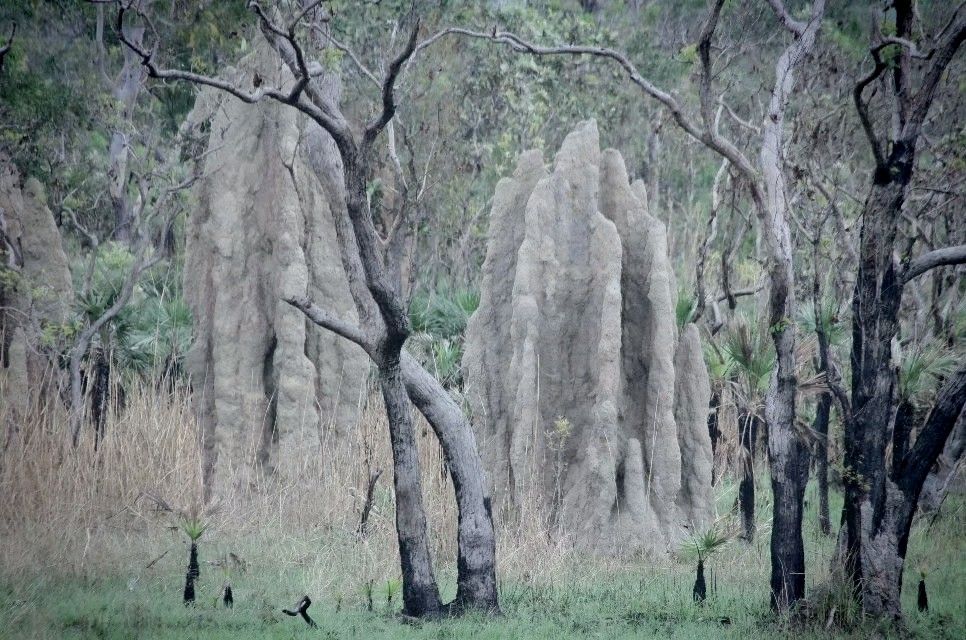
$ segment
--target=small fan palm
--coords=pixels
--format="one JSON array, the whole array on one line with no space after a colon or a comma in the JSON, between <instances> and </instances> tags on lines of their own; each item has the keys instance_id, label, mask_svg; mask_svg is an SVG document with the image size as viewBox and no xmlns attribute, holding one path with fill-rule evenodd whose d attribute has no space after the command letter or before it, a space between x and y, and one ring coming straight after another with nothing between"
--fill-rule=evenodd
<instances>
[{"instance_id":1,"label":"small fan palm","mask_svg":"<svg viewBox=\"0 0 966 640\"><path fill-rule=\"evenodd\" d=\"M746 321L739 321L723 343L722 349L731 362L731 372L737 379L748 400L756 400L766 390L776 359L772 348L762 337L753 324Z\"/></svg>"},{"instance_id":2,"label":"small fan palm","mask_svg":"<svg viewBox=\"0 0 966 640\"><path fill-rule=\"evenodd\" d=\"M954 372L958 361L956 353L942 344L932 343L924 346L920 344L915 346L913 350L902 358L899 371L899 390L900 400L914 404L918 404L921 400L934 392L940 381Z\"/></svg>"},{"instance_id":3,"label":"small fan palm","mask_svg":"<svg viewBox=\"0 0 966 640\"><path fill-rule=\"evenodd\" d=\"M707 586L704 573L704 564L707 559L726 545L734 536L723 528L717 522L703 532L695 535L684 544L683 555L697 559L696 577L693 589L693 597L695 602L701 604L705 601L707 594Z\"/></svg>"},{"instance_id":4,"label":"small fan palm","mask_svg":"<svg viewBox=\"0 0 966 640\"><path fill-rule=\"evenodd\" d=\"M186 577L183 599L185 605L195 602L195 582L200 578L200 567L198 559L198 542L206 530L208 525L203 520L200 514L196 509L191 512L182 514L181 528L190 540L189 562Z\"/></svg>"},{"instance_id":5,"label":"small fan palm","mask_svg":"<svg viewBox=\"0 0 966 640\"><path fill-rule=\"evenodd\" d=\"M697 300L694 294L690 290L684 289L680 289L678 295L675 310L676 323L679 328L682 328L692 320L697 306Z\"/></svg>"},{"instance_id":6,"label":"small fan palm","mask_svg":"<svg viewBox=\"0 0 966 640\"><path fill-rule=\"evenodd\" d=\"M409 309L410 321L414 332L407 343L408 350L435 374L437 379L446 387L457 387L462 383L460 367L463 353L463 339L468 321L479 305L480 297L478 292L473 290L451 290L446 286L442 286L432 293L420 292L413 296Z\"/></svg>"},{"instance_id":7,"label":"small fan palm","mask_svg":"<svg viewBox=\"0 0 966 640\"><path fill-rule=\"evenodd\" d=\"M798 323L804 333L816 333L818 329L823 332L831 346L840 346L844 344L848 335L848 329L841 317L841 301L827 295L822 297L817 310L812 302L805 306L799 316Z\"/></svg>"},{"instance_id":8,"label":"small fan palm","mask_svg":"<svg viewBox=\"0 0 966 640\"><path fill-rule=\"evenodd\" d=\"M738 502L744 528L743 538L749 542L753 541L755 530L755 485L753 460L759 427L764 421L760 414L761 400L768 385L776 360L772 346L763 337L754 324L745 319L740 319L729 333L722 346L722 351L730 362L730 375L734 382L735 395L738 411L738 438L742 453L741 476Z\"/></svg>"},{"instance_id":9,"label":"small fan palm","mask_svg":"<svg viewBox=\"0 0 966 640\"><path fill-rule=\"evenodd\" d=\"M709 341L703 341L703 351L709 377L713 386L720 386L729 380L734 366L734 361L713 342Z\"/></svg>"}]
</instances>

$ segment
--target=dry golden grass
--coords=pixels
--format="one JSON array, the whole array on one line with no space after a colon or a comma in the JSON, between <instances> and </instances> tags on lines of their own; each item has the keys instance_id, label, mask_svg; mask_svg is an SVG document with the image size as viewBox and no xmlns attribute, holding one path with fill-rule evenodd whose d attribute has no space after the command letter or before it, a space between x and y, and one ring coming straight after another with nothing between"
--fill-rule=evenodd
<instances>
[{"instance_id":1,"label":"dry golden grass","mask_svg":"<svg viewBox=\"0 0 966 640\"><path fill-rule=\"evenodd\" d=\"M203 516L208 528L200 540L201 570L199 609L189 611L180 606L188 546L177 512L200 509L201 455L196 424L187 394L160 392L152 386L130 385L125 410L109 417L105 436L95 452L90 434L73 450L62 414L33 415L12 423L11 402L0 403L0 424L5 428L0 459L0 625L23 628L25 637L124 637L132 629L150 625L160 637L178 637L192 624L206 637L285 636L287 628L277 611L305 593L313 594L320 620L334 637L437 637L432 628L405 630L394 621L367 613L365 590L371 584L383 615L392 609L385 600L399 574L391 481L392 465L385 418L377 397L371 397L356 428L339 442L328 436L310 450L278 457L276 472L249 491L218 497ZM753 544L734 543L708 563L712 595L705 609L691 603L692 562L676 557L618 559L581 556L548 532L548 516L524 504L519 518L498 522L498 574L505 619L453 622L454 638L486 632L487 637L551 638L580 637L604 627L629 638L644 632L687 637L745 637L768 629L768 541L770 500L764 468L759 479L759 534ZM929 569L937 614L912 619L925 637L948 637L966 618L962 605L963 513L959 506L930 530L918 526L912 538L904 599L913 616L916 570ZM427 423L416 416L424 495L435 565L444 599L452 598L455 588L456 506L439 445ZM805 536L810 591L826 581L835 539L818 533L811 488ZM366 538L356 534L371 469L382 468ZM224 580L230 580L236 595L236 617L226 617L215 603ZM718 493L719 512L728 513L735 500L732 483L726 477ZM725 629L717 621L723 616L734 623Z\"/></svg>"},{"instance_id":2,"label":"dry golden grass","mask_svg":"<svg viewBox=\"0 0 966 640\"><path fill-rule=\"evenodd\" d=\"M104 436L96 450L89 430L76 450L72 446L61 414L32 415L8 432L0 461L0 560L8 575L50 567L66 573L87 574L134 559L146 561L181 543L178 512L201 509L201 447L189 397L184 391L162 392L149 385L129 385L125 409L109 416ZM277 457L273 476L258 479L252 490L218 495L204 511L209 527L201 542L223 554L247 551L253 541L264 541L262 552L274 557L280 565L305 563L311 554L322 568L331 560L344 564L349 553L356 573L380 583L399 572L391 491L392 463L385 417L378 395L371 395L357 427L346 437L336 440L325 430L319 443ZM437 567L454 565L457 511L442 452L429 425L417 413L416 422L425 505ZM548 574L565 563L570 552L549 540L545 518L529 510L515 527L503 522L498 545L501 567L525 568L528 575ZM372 469L382 469L365 538L356 534ZM0 409L0 424L10 424L9 407ZM218 486L234 486L230 478L222 478ZM172 513L159 508L159 501L171 506Z\"/></svg>"}]
</instances>

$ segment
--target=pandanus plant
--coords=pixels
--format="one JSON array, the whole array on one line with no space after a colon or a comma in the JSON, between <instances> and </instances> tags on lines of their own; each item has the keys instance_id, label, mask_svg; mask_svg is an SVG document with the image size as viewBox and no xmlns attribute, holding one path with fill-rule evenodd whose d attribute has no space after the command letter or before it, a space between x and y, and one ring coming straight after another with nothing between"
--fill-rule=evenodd
<instances>
[{"instance_id":1,"label":"pandanus plant","mask_svg":"<svg viewBox=\"0 0 966 640\"><path fill-rule=\"evenodd\" d=\"M764 424L761 408L763 399L776 359L768 340L757 331L754 323L742 319L736 324L722 346L722 350L731 363L729 371L734 382L735 398L738 405L738 435L742 453L741 476L739 487L739 508L744 528L742 537L749 542L753 540L755 529L755 491L754 462L756 443L760 429Z\"/></svg>"},{"instance_id":2,"label":"pandanus plant","mask_svg":"<svg viewBox=\"0 0 966 640\"><path fill-rule=\"evenodd\" d=\"M698 604L702 606L707 596L707 584L704 571L706 560L730 541L732 537L729 533L720 528L717 523L702 533L693 536L684 545L684 555L696 558L697 562L695 582L693 588L693 599Z\"/></svg>"},{"instance_id":3,"label":"pandanus plant","mask_svg":"<svg viewBox=\"0 0 966 640\"><path fill-rule=\"evenodd\" d=\"M208 527L198 514L184 514L181 526L183 531L188 537L190 542L189 559L183 595L184 604L189 605L195 601L195 582L200 578L200 568L198 558L198 541Z\"/></svg>"},{"instance_id":4,"label":"pandanus plant","mask_svg":"<svg viewBox=\"0 0 966 640\"><path fill-rule=\"evenodd\" d=\"M842 301L835 296L828 294L822 297L814 299L811 305L804 309L798 320L802 335L809 334L815 336L817 349L814 358L815 372L821 375L828 375L833 366L832 360L836 351L845 344L847 337L846 325L842 320L841 313ZM815 436L814 460L819 503L818 514L820 530L825 535L831 535L831 523L829 501L829 435L830 419L833 406L832 395L829 391L818 392L811 423ZM803 363L808 359L804 358L799 361Z\"/></svg>"},{"instance_id":5,"label":"pandanus plant","mask_svg":"<svg viewBox=\"0 0 966 640\"><path fill-rule=\"evenodd\" d=\"M893 438L893 460L900 461L914 442L912 436L915 431L924 421L927 408L932 405L935 394L942 381L954 373L961 356L941 343L932 342L927 344L915 344L908 346L902 357L899 368L898 405L896 410Z\"/></svg>"}]
</instances>

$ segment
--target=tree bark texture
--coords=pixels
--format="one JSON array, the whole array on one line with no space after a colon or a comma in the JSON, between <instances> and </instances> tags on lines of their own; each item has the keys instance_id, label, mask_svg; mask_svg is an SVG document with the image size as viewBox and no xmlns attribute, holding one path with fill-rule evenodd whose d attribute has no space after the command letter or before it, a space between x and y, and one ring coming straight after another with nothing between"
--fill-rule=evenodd
<instances>
[{"instance_id":1,"label":"tree bark texture","mask_svg":"<svg viewBox=\"0 0 966 640\"><path fill-rule=\"evenodd\" d=\"M403 593L404 609L407 614L416 617L439 615L442 608L429 550L426 518L423 507L418 454L414 425L399 363L390 361L382 364L379 369L380 384L390 426L390 437L394 463L394 489L396 501L396 523L404 588Z\"/></svg>"},{"instance_id":2,"label":"tree bark texture","mask_svg":"<svg viewBox=\"0 0 966 640\"><path fill-rule=\"evenodd\" d=\"M805 595L804 550L802 528L804 493L808 475L808 444L795 426L797 385L795 353L796 334L795 315L796 305L792 242L789 226L789 200L787 192L783 151L784 117L794 82L794 73L813 49L824 13L825 0L815 0L808 23L798 23L788 19L781 2L772 0L772 6L785 27L794 33L795 41L786 48L775 65L775 82L763 127L760 163L765 196L763 206L759 203L764 238L768 256L769 307L769 326L776 352L776 364L765 400L765 420L767 425L768 455L773 495L773 520L771 540L771 606L783 611Z\"/></svg>"}]
</instances>

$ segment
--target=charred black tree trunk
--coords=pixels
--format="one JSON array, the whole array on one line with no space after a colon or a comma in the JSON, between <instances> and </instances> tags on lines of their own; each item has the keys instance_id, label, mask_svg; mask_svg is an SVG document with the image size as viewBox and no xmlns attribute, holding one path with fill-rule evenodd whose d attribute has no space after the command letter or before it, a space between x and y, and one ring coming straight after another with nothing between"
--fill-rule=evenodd
<instances>
[{"instance_id":1,"label":"charred black tree trunk","mask_svg":"<svg viewBox=\"0 0 966 640\"><path fill-rule=\"evenodd\" d=\"M110 400L110 373L111 369L108 357L103 348L98 348L94 360L94 376L91 394L91 420L94 430L94 445L96 451L104 434L107 416L109 412Z\"/></svg>"},{"instance_id":2,"label":"charred black tree trunk","mask_svg":"<svg viewBox=\"0 0 966 640\"><path fill-rule=\"evenodd\" d=\"M858 272L853 296L851 408L845 431L844 461L847 473L845 490L846 568L866 613L901 618L901 583L909 532L924 480L941 453L966 400L966 369L960 369L939 393L938 399L914 444L909 445L905 424L896 435L898 363L892 360L892 344L900 335L899 312L904 284L934 267L960 260L950 257L930 260L928 255L900 265L895 258L899 223L916 164L916 149L924 122L947 67L966 38L966 17L957 9L931 54L919 87L912 86L913 70L912 51L900 45L894 60L883 61L880 47L871 49L876 67L853 88L853 100L876 161L872 184L863 207ZM880 112L894 114L896 119L879 124L879 130L891 132L887 139L879 139L864 92L884 75L893 85L890 108ZM912 0L895 0L895 36L908 42L917 39L916 9ZM906 452L886 459L889 442Z\"/></svg>"},{"instance_id":3,"label":"charred black tree trunk","mask_svg":"<svg viewBox=\"0 0 966 640\"><path fill-rule=\"evenodd\" d=\"M696 579L693 588L693 598L696 603L703 604L706 599L706 585L703 560L699 558L697 566Z\"/></svg>"},{"instance_id":4,"label":"charred black tree trunk","mask_svg":"<svg viewBox=\"0 0 966 640\"><path fill-rule=\"evenodd\" d=\"M707 421L708 429L712 447L712 486L717 480L718 471L714 462L716 458L717 447L720 436L720 430L718 422L718 413L720 406L720 392L714 389L709 404L709 411Z\"/></svg>"},{"instance_id":5,"label":"charred black tree trunk","mask_svg":"<svg viewBox=\"0 0 966 640\"><path fill-rule=\"evenodd\" d=\"M423 507L418 452L409 401L403 382L399 362L388 361L379 366L380 383L390 425L390 438L394 464L394 486L396 502L396 523L403 582L403 596L406 614L416 617L435 616L441 614L442 606L433 569L428 542L427 526Z\"/></svg>"},{"instance_id":6,"label":"charred black tree trunk","mask_svg":"<svg viewBox=\"0 0 966 640\"><path fill-rule=\"evenodd\" d=\"M194 581L189 572L185 579L185 585L183 593L183 602L185 606L194 603L195 599Z\"/></svg>"},{"instance_id":7,"label":"charred black tree trunk","mask_svg":"<svg viewBox=\"0 0 966 640\"><path fill-rule=\"evenodd\" d=\"M895 421L893 430L892 449L893 467L899 464L908 452L909 447L915 425L916 415L916 411L914 405L907 398L900 401L895 414Z\"/></svg>"},{"instance_id":8,"label":"charred black tree trunk","mask_svg":"<svg viewBox=\"0 0 966 640\"><path fill-rule=\"evenodd\" d=\"M753 541L755 532L755 479L754 464L758 427L758 418L748 413L741 413L739 417L739 439L741 451L741 477L739 485L738 497L739 511L742 524L742 532L741 537L749 543Z\"/></svg>"},{"instance_id":9,"label":"charred black tree trunk","mask_svg":"<svg viewBox=\"0 0 966 640\"><path fill-rule=\"evenodd\" d=\"M819 394L813 426L816 435L815 456L819 503L818 514L820 530L825 535L830 535L830 526L828 478L829 428L832 396L829 392ZM827 332L831 318L826 317L822 302L820 273L819 275L820 249L824 219L820 222L812 240L813 248L813 271L812 296L815 330L818 346L818 372L825 374L827 381L832 374L830 370L831 351L830 340Z\"/></svg>"},{"instance_id":10,"label":"charred black tree trunk","mask_svg":"<svg viewBox=\"0 0 966 640\"><path fill-rule=\"evenodd\" d=\"M197 580L200 576L200 567L198 559L198 550L196 542L192 542L190 546L189 559L188 574L193 580Z\"/></svg>"},{"instance_id":11,"label":"charred black tree trunk","mask_svg":"<svg viewBox=\"0 0 966 640\"><path fill-rule=\"evenodd\" d=\"M818 500L818 516L820 529L823 535L830 535L829 491L828 478L829 427L831 404L831 394L824 393L819 396L813 427L816 433L817 439L815 446L815 469L817 478Z\"/></svg>"},{"instance_id":12,"label":"charred black tree trunk","mask_svg":"<svg viewBox=\"0 0 966 640\"><path fill-rule=\"evenodd\" d=\"M771 605L773 609L784 610L805 596L804 540L802 534L804 511L804 496L809 470L809 446L802 437L795 437L781 445L788 450L781 463L777 465L773 452L769 452L773 501L773 527L788 528L779 536L773 531L770 542L771 558ZM768 443L770 448L776 447L777 434L773 434Z\"/></svg>"},{"instance_id":13,"label":"charred black tree trunk","mask_svg":"<svg viewBox=\"0 0 966 640\"><path fill-rule=\"evenodd\" d=\"M200 569L198 559L197 543L192 542L190 546L189 557L189 561L185 579L185 585L183 595L183 600L185 605L192 604L195 600L195 590L194 586L196 581L200 576Z\"/></svg>"}]
</instances>

